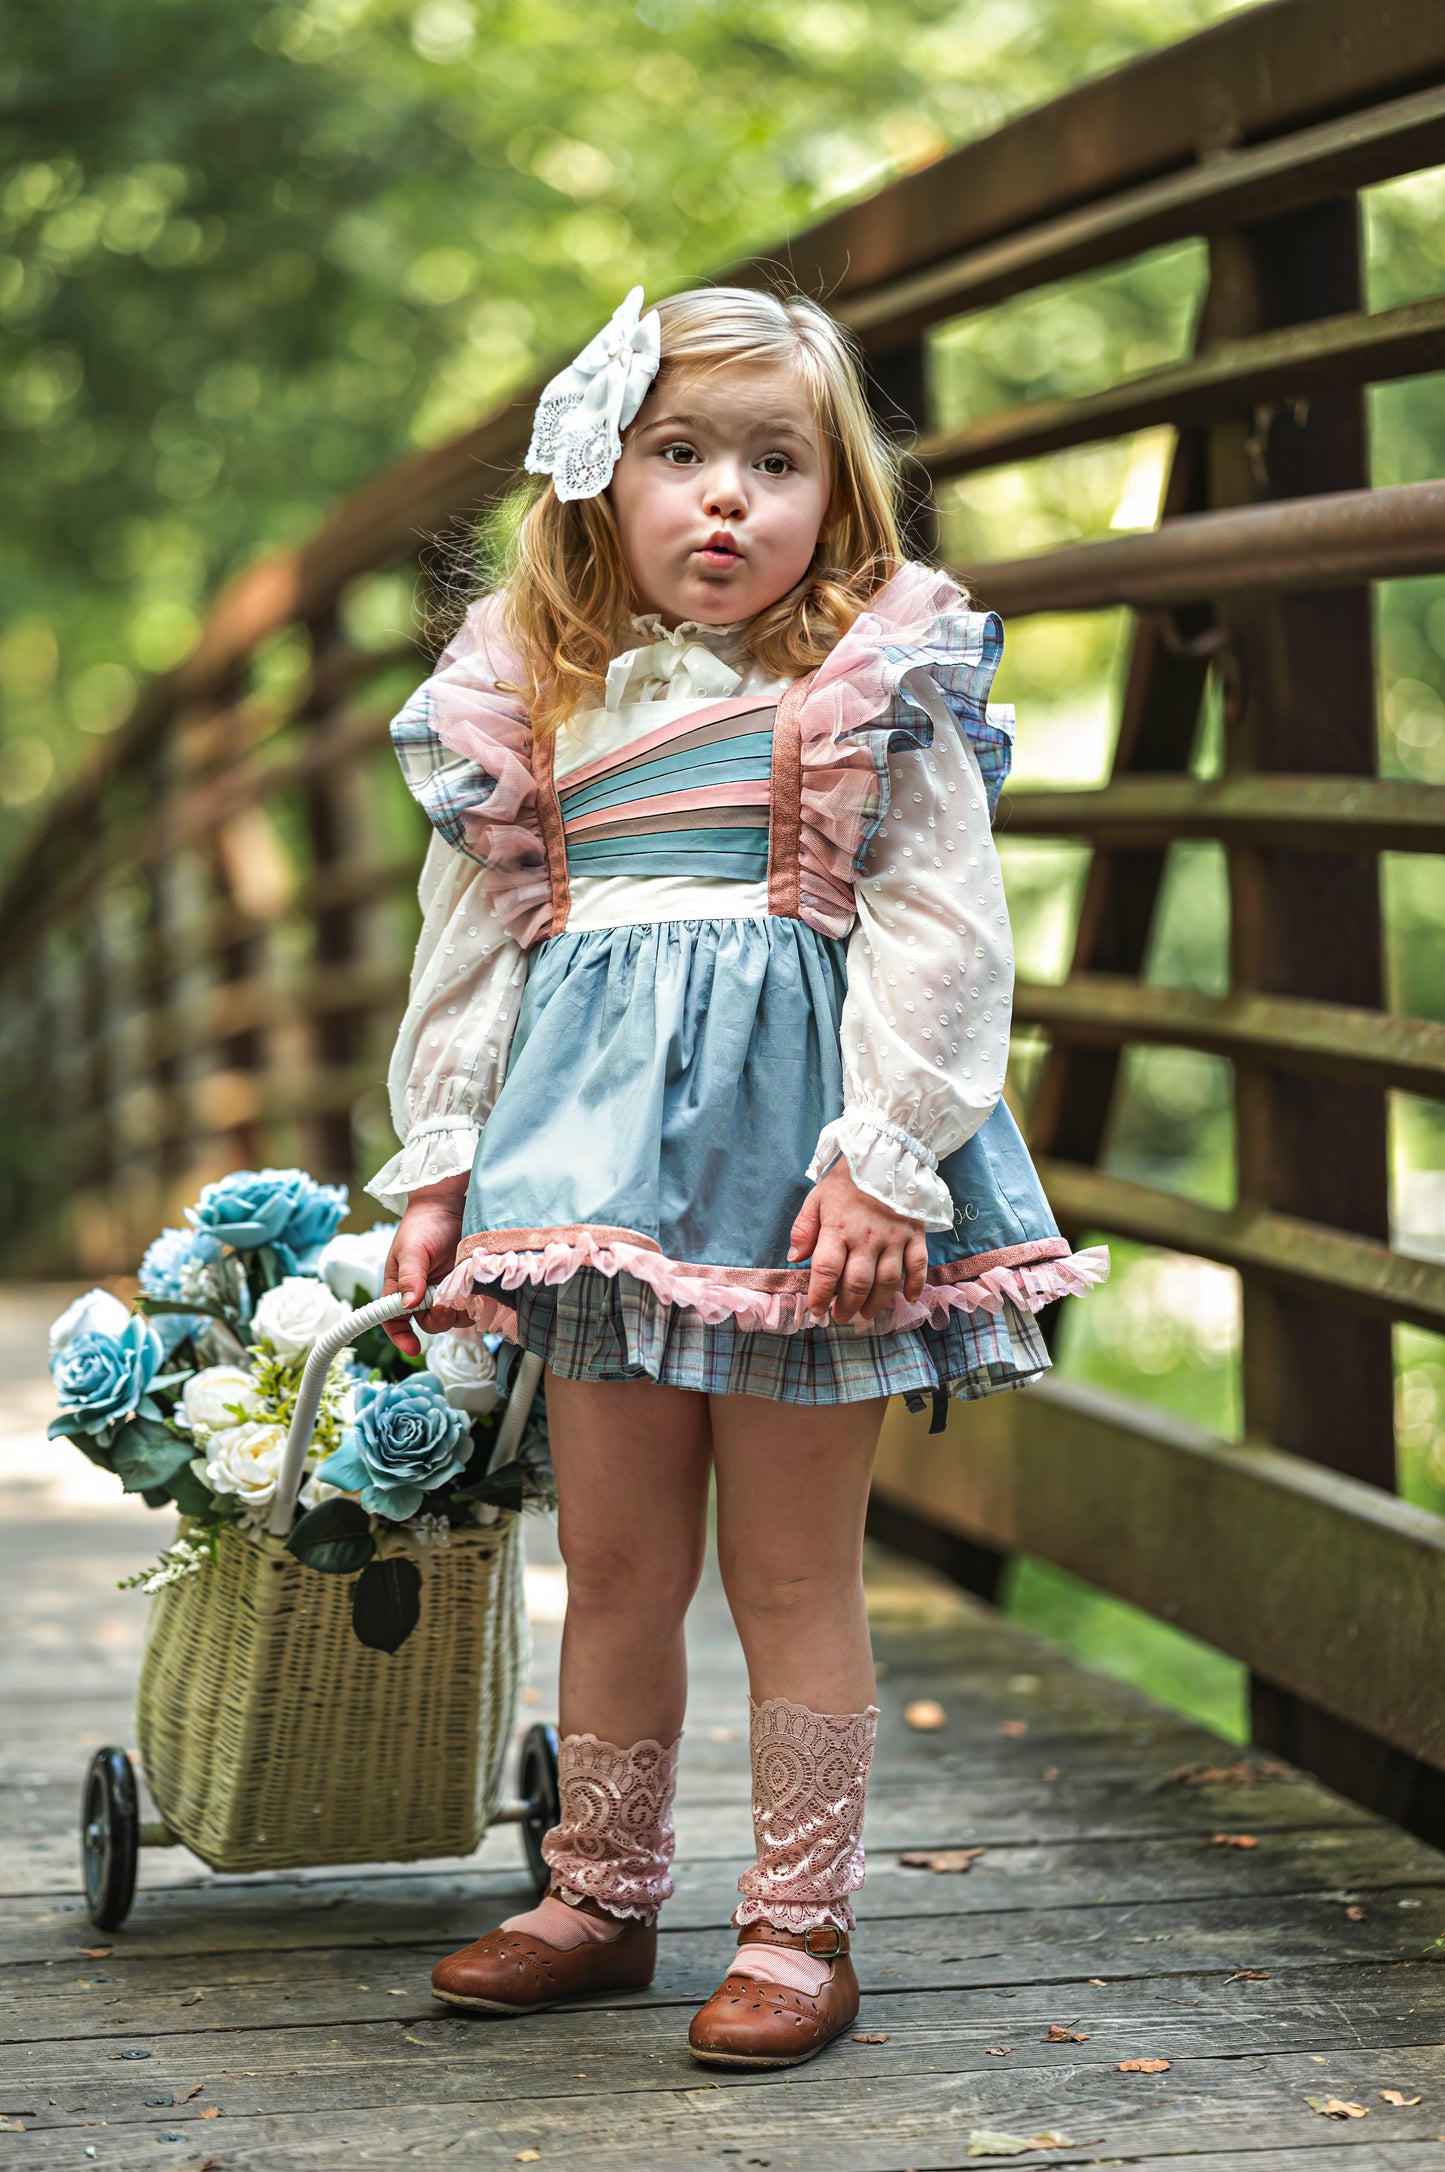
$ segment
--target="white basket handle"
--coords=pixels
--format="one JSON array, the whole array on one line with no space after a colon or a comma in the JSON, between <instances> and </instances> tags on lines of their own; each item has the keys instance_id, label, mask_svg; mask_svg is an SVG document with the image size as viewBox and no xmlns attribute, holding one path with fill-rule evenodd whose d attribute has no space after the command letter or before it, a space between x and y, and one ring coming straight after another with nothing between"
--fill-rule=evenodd
<instances>
[{"instance_id":1,"label":"white basket handle","mask_svg":"<svg viewBox=\"0 0 1445 2172\"><path fill-rule=\"evenodd\" d=\"M439 1302L439 1290L429 1285L420 1304L409 1305L400 1291L349 1311L318 1338L306 1360L267 1525L269 1535L284 1539L290 1531L315 1422L330 1364L339 1351L370 1329L402 1313L426 1311ZM542 1370L542 1357L526 1352L520 1360L490 1468L495 1469L514 1459Z\"/></svg>"}]
</instances>

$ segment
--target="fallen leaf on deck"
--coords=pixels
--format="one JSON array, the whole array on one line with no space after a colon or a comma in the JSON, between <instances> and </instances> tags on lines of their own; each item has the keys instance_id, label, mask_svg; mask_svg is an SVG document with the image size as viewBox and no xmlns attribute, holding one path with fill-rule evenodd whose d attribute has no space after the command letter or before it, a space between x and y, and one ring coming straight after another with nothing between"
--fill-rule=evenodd
<instances>
[{"instance_id":1,"label":"fallen leaf on deck","mask_svg":"<svg viewBox=\"0 0 1445 2172\"><path fill-rule=\"evenodd\" d=\"M1060 1768L1052 1766L1043 1769L1041 1777L1046 1782L1056 1782L1060 1776Z\"/></svg>"},{"instance_id":2,"label":"fallen leaf on deck","mask_svg":"<svg viewBox=\"0 0 1445 2172\"><path fill-rule=\"evenodd\" d=\"M903 1715L904 1721L910 1728L921 1731L932 1731L942 1728L946 1723L947 1715L941 1704L931 1699L918 1699L906 1706Z\"/></svg>"},{"instance_id":3,"label":"fallen leaf on deck","mask_svg":"<svg viewBox=\"0 0 1445 2172\"><path fill-rule=\"evenodd\" d=\"M1010 2045L1000 2047L988 2047L986 2055L1003 2057L1010 2054L1013 2049Z\"/></svg>"},{"instance_id":4,"label":"fallen leaf on deck","mask_svg":"<svg viewBox=\"0 0 1445 2172\"><path fill-rule=\"evenodd\" d=\"M1423 2101L1421 2096L1406 2097L1398 2089L1381 2089L1378 2094L1382 2100L1396 2107L1406 2107L1418 2105Z\"/></svg>"},{"instance_id":5,"label":"fallen leaf on deck","mask_svg":"<svg viewBox=\"0 0 1445 2172\"><path fill-rule=\"evenodd\" d=\"M1251 1969L1239 1969L1224 1980L1230 1982L1237 1980L1269 1980L1268 1972Z\"/></svg>"},{"instance_id":6,"label":"fallen leaf on deck","mask_svg":"<svg viewBox=\"0 0 1445 2172\"><path fill-rule=\"evenodd\" d=\"M221 2115L218 2107L211 2107L201 2111L199 2116L204 2120L216 2119Z\"/></svg>"},{"instance_id":7,"label":"fallen leaf on deck","mask_svg":"<svg viewBox=\"0 0 1445 2172\"><path fill-rule=\"evenodd\" d=\"M196 1988L179 2002L182 2007L190 2007L202 2002L205 1994L201 1989Z\"/></svg>"},{"instance_id":8,"label":"fallen leaf on deck","mask_svg":"<svg viewBox=\"0 0 1445 2172\"><path fill-rule=\"evenodd\" d=\"M988 1851L983 1845L929 1851L910 1851L899 1854L900 1865L920 1868L941 1874L968 1872L978 1858Z\"/></svg>"},{"instance_id":9,"label":"fallen leaf on deck","mask_svg":"<svg viewBox=\"0 0 1445 2172\"><path fill-rule=\"evenodd\" d=\"M1167 1783L1191 1786L1226 1784L1250 1786L1266 1780L1283 1778L1289 1775L1289 1767L1276 1761L1266 1760L1242 1760L1231 1766L1212 1766L1196 1763L1183 1764L1167 1775Z\"/></svg>"},{"instance_id":10,"label":"fallen leaf on deck","mask_svg":"<svg viewBox=\"0 0 1445 2172\"><path fill-rule=\"evenodd\" d=\"M174 2091L171 2100L173 2107L183 2104L191 2100L202 2091L206 2084L202 2081L183 2091Z\"/></svg>"},{"instance_id":11,"label":"fallen leaf on deck","mask_svg":"<svg viewBox=\"0 0 1445 2172\"><path fill-rule=\"evenodd\" d=\"M1304 2099L1310 2108L1323 2116L1354 2119L1368 2116L1367 2108L1356 2103L1333 2096L1325 2097L1310 2097Z\"/></svg>"},{"instance_id":12,"label":"fallen leaf on deck","mask_svg":"<svg viewBox=\"0 0 1445 2172\"><path fill-rule=\"evenodd\" d=\"M1107 1979L1092 1978L1087 1981L1092 1985L1098 1987L1107 1987L1108 1981Z\"/></svg>"},{"instance_id":13,"label":"fallen leaf on deck","mask_svg":"<svg viewBox=\"0 0 1445 2172\"><path fill-rule=\"evenodd\" d=\"M1367 1920L1367 1910L1359 1904L1351 1904L1344 1909L1347 1920L1354 1922L1359 1922Z\"/></svg>"},{"instance_id":14,"label":"fallen leaf on deck","mask_svg":"<svg viewBox=\"0 0 1445 2172\"><path fill-rule=\"evenodd\" d=\"M114 1951L110 1945L101 1947L85 1948L78 1949L85 1957L94 1959L110 1957Z\"/></svg>"},{"instance_id":15,"label":"fallen leaf on deck","mask_svg":"<svg viewBox=\"0 0 1445 2172\"><path fill-rule=\"evenodd\" d=\"M423 2041L414 2037L409 2034L404 2034L403 2040L418 2046L425 2048Z\"/></svg>"},{"instance_id":16,"label":"fallen leaf on deck","mask_svg":"<svg viewBox=\"0 0 1445 2172\"><path fill-rule=\"evenodd\" d=\"M1233 1834L1220 1832L1211 1836L1212 1844L1238 1849L1253 1849L1259 1845L1257 1837L1247 1834Z\"/></svg>"},{"instance_id":17,"label":"fallen leaf on deck","mask_svg":"<svg viewBox=\"0 0 1445 2172\"><path fill-rule=\"evenodd\" d=\"M1050 2024L1046 2037L1040 2041L1049 2042L1074 2042L1081 2043L1089 2040L1087 2034L1074 2031L1057 2024Z\"/></svg>"},{"instance_id":18,"label":"fallen leaf on deck","mask_svg":"<svg viewBox=\"0 0 1445 2172\"><path fill-rule=\"evenodd\" d=\"M516 2154L515 2161L522 2163L540 2162L541 2152L535 2149L527 2149Z\"/></svg>"},{"instance_id":19,"label":"fallen leaf on deck","mask_svg":"<svg viewBox=\"0 0 1445 2172\"><path fill-rule=\"evenodd\" d=\"M1161 2058L1140 2058L1117 2062L1117 2070L1123 2072L1159 2073L1170 2070L1171 2061Z\"/></svg>"},{"instance_id":20,"label":"fallen leaf on deck","mask_svg":"<svg viewBox=\"0 0 1445 2172\"><path fill-rule=\"evenodd\" d=\"M9 2132L22 2133L26 2131L24 2124L20 2119L0 2118L0 2132Z\"/></svg>"},{"instance_id":21,"label":"fallen leaf on deck","mask_svg":"<svg viewBox=\"0 0 1445 2172\"><path fill-rule=\"evenodd\" d=\"M1021 1719L1011 1719L1000 1724L999 1731L1001 1735L1015 1738L1023 1736L1028 1732L1028 1721Z\"/></svg>"},{"instance_id":22,"label":"fallen leaf on deck","mask_svg":"<svg viewBox=\"0 0 1445 2172\"><path fill-rule=\"evenodd\" d=\"M889 2039L886 2031L877 2033L855 2033L851 2040L856 2043L867 2044L877 2044L886 2043Z\"/></svg>"},{"instance_id":23,"label":"fallen leaf on deck","mask_svg":"<svg viewBox=\"0 0 1445 2172\"><path fill-rule=\"evenodd\" d=\"M974 2130L970 2133L967 2152L970 2157L997 2155L1013 2156L1037 2149L1076 2147L1067 2136L1053 2130L1027 2137L989 2130Z\"/></svg>"}]
</instances>

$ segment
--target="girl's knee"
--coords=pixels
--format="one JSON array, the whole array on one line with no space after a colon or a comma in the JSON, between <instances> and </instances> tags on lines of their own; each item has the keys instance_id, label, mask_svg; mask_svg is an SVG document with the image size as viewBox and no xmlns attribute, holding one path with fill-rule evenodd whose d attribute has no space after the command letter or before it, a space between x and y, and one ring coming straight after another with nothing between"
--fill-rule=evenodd
<instances>
[{"instance_id":1,"label":"girl's knee","mask_svg":"<svg viewBox=\"0 0 1445 2172\"><path fill-rule=\"evenodd\" d=\"M673 1552L663 1561L641 1548L598 1543L594 1537L580 1536L570 1541L565 1531L559 1535L567 1576L569 1610L600 1616L623 1615L665 1623L681 1621L696 1590L702 1569L702 1545Z\"/></svg>"},{"instance_id":2,"label":"girl's knee","mask_svg":"<svg viewBox=\"0 0 1445 2172\"><path fill-rule=\"evenodd\" d=\"M860 1582L860 1568L856 1562L832 1564L813 1561L775 1561L738 1558L723 1565L723 1583L733 1617L783 1624L818 1618L834 1610L845 1595L851 1600Z\"/></svg>"}]
</instances>

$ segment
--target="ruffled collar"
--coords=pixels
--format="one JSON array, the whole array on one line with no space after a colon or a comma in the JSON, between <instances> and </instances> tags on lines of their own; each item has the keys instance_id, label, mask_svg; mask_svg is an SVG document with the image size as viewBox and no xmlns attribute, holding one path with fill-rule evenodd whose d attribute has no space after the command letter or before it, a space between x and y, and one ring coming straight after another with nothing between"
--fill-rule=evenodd
<instances>
[{"instance_id":1,"label":"ruffled collar","mask_svg":"<svg viewBox=\"0 0 1445 2172\"><path fill-rule=\"evenodd\" d=\"M606 675L606 707L611 712L634 703L683 698L720 699L731 695L742 683L743 672L735 667L738 641L746 620L715 626L685 620L668 630L658 612L631 615L628 628L643 637L640 643L613 658Z\"/></svg>"}]
</instances>

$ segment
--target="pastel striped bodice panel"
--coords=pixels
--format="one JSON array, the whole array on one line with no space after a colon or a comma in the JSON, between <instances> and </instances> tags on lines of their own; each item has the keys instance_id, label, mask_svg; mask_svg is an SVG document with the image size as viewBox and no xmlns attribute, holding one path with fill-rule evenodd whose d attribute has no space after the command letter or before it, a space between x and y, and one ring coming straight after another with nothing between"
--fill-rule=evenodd
<instances>
[{"instance_id":1,"label":"pastel striped bodice panel","mask_svg":"<svg viewBox=\"0 0 1445 2172\"><path fill-rule=\"evenodd\" d=\"M709 703L569 772L556 786L568 873L577 876L708 876L756 881L768 875L771 787L776 699L751 695Z\"/></svg>"}]
</instances>

